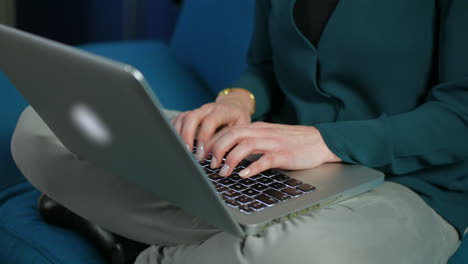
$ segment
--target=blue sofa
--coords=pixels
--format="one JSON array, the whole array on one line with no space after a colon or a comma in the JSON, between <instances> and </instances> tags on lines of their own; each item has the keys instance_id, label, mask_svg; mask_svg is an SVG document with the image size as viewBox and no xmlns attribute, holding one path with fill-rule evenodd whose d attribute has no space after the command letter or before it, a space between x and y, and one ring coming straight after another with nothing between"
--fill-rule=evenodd
<instances>
[{"instance_id":1,"label":"blue sofa","mask_svg":"<svg viewBox=\"0 0 468 264\"><path fill-rule=\"evenodd\" d=\"M179 19L175 33L169 45L153 41L137 41L99 44L80 46L85 50L131 64L142 71L163 105L167 108L182 110L192 109L214 99L216 92L235 80L245 66L245 58L252 31L253 11L254 1L218 0L186 0ZM39 193L25 179L15 166L10 153L10 140L18 118L27 103L0 70L0 263L36 264L74 264L91 263L102 264L106 262L90 243L74 232L46 224L41 219L37 210L37 200ZM468 247L466 242L452 259L451 264L468 263Z\"/></svg>"}]
</instances>

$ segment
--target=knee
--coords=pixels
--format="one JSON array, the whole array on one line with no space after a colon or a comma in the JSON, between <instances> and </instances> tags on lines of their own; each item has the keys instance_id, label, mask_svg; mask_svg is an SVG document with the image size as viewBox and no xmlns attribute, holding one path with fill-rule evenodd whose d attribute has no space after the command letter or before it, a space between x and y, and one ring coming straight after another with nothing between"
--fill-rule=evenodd
<instances>
[{"instance_id":1,"label":"knee","mask_svg":"<svg viewBox=\"0 0 468 264\"><path fill-rule=\"evenodd\" d=\"M24 110L19 119L11 140L11 153L14 161L19 169L28 180L37 188L42 191L44 187L53 175L49 171L53 164L58 164L59 160L64 159L70 159L73 155L65 149L65 148L58 140L53 133L30 106Z\"/></svg>"},{"instance_id":2,"label":"knee","mask_svg":"<svg viewBox=\"0 0 468 264\"><path fill-rule=\"evenodd\" d=\"M31 119L33 109L29 105L22 113L18 121L11 140L11 153L14 161L21 172L26 176L29 174L27 169L28 167L27 165L31 155L29 155L34 153L35 148L32 144L32 140L31 140L34 136L34 130L29 127L27 120Z\"/></svg>"}]
</instances>

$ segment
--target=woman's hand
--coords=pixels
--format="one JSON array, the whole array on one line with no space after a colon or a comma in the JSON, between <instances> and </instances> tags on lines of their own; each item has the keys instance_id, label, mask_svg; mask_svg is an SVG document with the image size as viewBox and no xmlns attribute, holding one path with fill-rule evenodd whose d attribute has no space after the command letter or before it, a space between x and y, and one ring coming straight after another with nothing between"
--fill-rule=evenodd
<instances>
[{"instance_id":1,"label":"woman's hand","mask_svg":"<svg viewBox=\"0 0 468 264\"><path fill-rule=\"evenodd\" d=\"M264 154L259 160L251 164L238 174L243 178L249 177L271 168L278 168L290 170L296 170L313 168L327 162L338 162L342 160L331 152L325 143L319 131L314 127L309 126L287 125L274 124L261 122L257 122L251 124L233 127L224 130L216 134L213 138L209 140L205 146L205 153L213 152L211 167L218 168L221 164L222 159L227 154L226 159L220 173L221 176L225 176L230 175L239 162L252 154Z\"/></svg>"},{"instance_id":2,"label":"woman's hand","mask_svg":"<svg viewBox=\"0 0 468 264\"><path fill-rule=\"evenodd\" d=\"M205 143L222 127L231 127L239 125L248 125L251 121L250 114L254 107L253 102L248 92L234 89L230 94L217 97L216 102L206 104L196 110L185 112L173 119L172 122L176 130L182 137L186 144L189 151L191 152L195 136L197 140L197 156L199 159L207 153L205 150Z\"/></svg>"}]
</instances>

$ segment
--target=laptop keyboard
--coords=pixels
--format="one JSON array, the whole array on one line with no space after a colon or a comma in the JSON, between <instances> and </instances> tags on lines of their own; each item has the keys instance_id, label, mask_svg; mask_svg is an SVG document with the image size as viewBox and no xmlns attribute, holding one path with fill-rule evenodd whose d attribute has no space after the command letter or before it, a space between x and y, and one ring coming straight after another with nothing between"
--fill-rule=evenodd
<instances>
[{"instance_id":1,"label":"laptop keyboard","mask_svg":"<svg viewBox=\"0 0 468 264\"><path fill-rule=\"evenodd\" d=\"M244 160L235 168L230 176L223 177L218 174L222 166L215 169L210 168L211 158L202 161L198 164L205 172L207 176L215 188L217 192L229 206L237 208L242 212L248 214L263 210L266 208L274 206L290 199L299 197L304 194L314 191L316 187L287 176L271 169L245 179L241 178L238 174L241 170L248 166L251 162ZM193 153L197 150L194 146Z\"/></svg>"}]
</instances>

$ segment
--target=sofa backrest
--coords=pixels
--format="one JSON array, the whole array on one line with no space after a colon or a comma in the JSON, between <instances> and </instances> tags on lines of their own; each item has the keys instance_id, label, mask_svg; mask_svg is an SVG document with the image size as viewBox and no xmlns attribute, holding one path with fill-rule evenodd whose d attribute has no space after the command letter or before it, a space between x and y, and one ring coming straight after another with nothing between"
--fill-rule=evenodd
<instances>
[{"instance_id":1,"label":"sofa backrest","mask_svg":"<svg viewBox=\"0 0 468 264\"><path fill-rule=\"evenodd\" d=\"M204 80L214 93L224 88L238 78L239 74L245 69L246 63L246 57L253 29L254 13L255 0L185 0L179 18L171 43L171 47L181 63L190 65L195 72Z\"/></svg>"}]
</instances>

